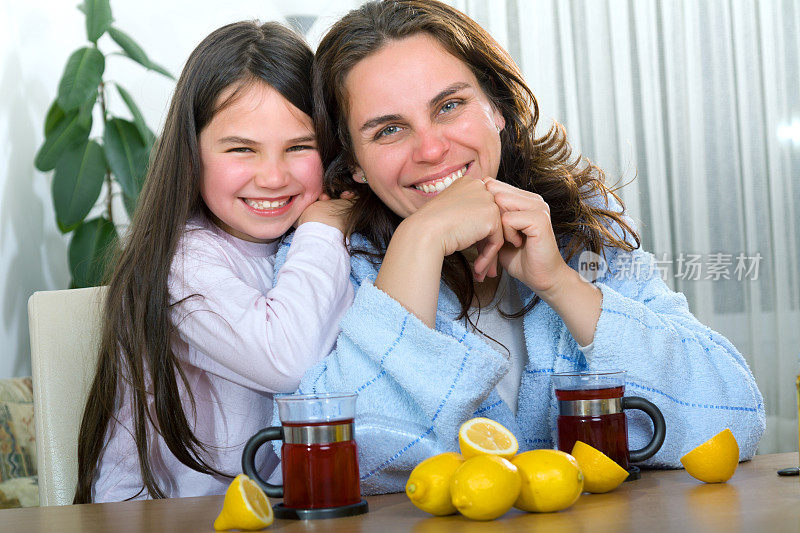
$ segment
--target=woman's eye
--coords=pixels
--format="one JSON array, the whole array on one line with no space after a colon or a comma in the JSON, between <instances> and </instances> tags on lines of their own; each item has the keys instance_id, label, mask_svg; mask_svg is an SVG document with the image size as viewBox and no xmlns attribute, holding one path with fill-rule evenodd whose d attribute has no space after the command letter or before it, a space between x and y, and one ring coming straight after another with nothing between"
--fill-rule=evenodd
<instances>
[{"instance_id":1,"label":"woman's eye","mask_svg":"<svg viewBox=\"0 0 800 533\"><path fill-rule=\"evenodd\" d=\"M237 147L227 150L227 152L231 152L242 153L252 152L252 149L248 147Z\"/></svg>"},{"instance_id":2,"label":"woman's eye","mask_svg":"<svg viewBox=\"0 0 800 533\"><path fill-rule=\"evenodd\" d=\"M449 101L442 106L440 111L446 113L451 111L460 105L460 102L456 101Z\"/></svg>"},{"instance_id":3,"label":"woman's eye","mask_svg":"<svg viewBox=\"0 0 800 533\"><path fill-rule=\"evenodd\" d=\"M384 128L378 132L375 138L377 139L388 136L393 135L400 131L400 127L395 125L391 125Z\"/></svg>"}]
</instances>

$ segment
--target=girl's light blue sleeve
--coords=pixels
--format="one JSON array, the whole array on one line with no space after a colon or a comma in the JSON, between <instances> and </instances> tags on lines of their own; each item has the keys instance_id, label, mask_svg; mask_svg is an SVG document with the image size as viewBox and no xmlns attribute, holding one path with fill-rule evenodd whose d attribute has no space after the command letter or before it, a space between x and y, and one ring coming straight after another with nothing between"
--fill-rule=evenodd
<instances>
[{"instance_id":1,"label":"girl's light blue sleeve","mask_svg":"<svg viewBox=\"0 0 800 533\"><path fill-rule=\"evenodd\" d=\"M637 250L629 253L616 248L608 256L608 271L595 283L603 293L602 309L595 332L593 349L588 362L591 369L619 368L626 370L626 394L645 397L657 405L664 415L667 425L666 440L660 451L644 464L652 466L680 467L681 456L725 428L731 429L740 447L740 461L752 458L765 427L765 413L763 399L745 359L727 339L700 323L691 313L684 295L670 290L661 278L652 254ZM652 422L640 411L629 411L629 436L631 449L643 447L652 436Z\"/></svg>"},{"instance_id":2,"label":"girl's light blue sleeve","mask_svg":"<svg viewBox=\"0 0 800 533\"><path fill-rule=\"evenodd\" d=\"M437 316L437 331L428 327L394 300L367 281L358 288L353 306L343 318L336 348L326 359L308 371L301 382L299 393L354 392L358 393L356 431L358 445L362 491L368 494L402 491L411 469L423 459L435 454L458 449L457 435L460 424L471 416L493 391L496 384L508 370L508 361L458 324Z\"/></svg>"}]
</instances>

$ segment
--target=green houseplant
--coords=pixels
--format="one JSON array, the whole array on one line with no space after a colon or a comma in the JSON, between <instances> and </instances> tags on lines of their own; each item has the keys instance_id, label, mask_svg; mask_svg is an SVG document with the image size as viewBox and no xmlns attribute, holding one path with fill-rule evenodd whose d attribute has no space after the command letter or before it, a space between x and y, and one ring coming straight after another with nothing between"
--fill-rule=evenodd
<instances>
[{"instance_id":1,"label":"green houseplant","mask_svg":"<svg viewBox=\"0 0 800 533\"><path fill-rule=\"evenodd\" d=\"M72 233L68 251L72 288L101 285L107 261L118 245L118 237L112 210L112 185L118 184L127 214L132 215L146 173L149 154L155 138L130 94L120 84L104 79L106 59L115 56L124 56L146 68L172 78L169 72L149 59L143 50L131 37L114 26L109 0L85 0L78 8L84 13L89 44L73 52L69 57L58 87L58 93L45 118L45 138L35 157L35 167L44 172L53 170L52 191L57 224L62 233ZM111 84L131 114L131 120L111 115L108 105ZM106 34L120 48L107 54L100 50L98 42ZM93 114L102 120L102 134L92 138ZM103 201L100 215L87 220L95 205Z\"/></svg>"}]
</instances>

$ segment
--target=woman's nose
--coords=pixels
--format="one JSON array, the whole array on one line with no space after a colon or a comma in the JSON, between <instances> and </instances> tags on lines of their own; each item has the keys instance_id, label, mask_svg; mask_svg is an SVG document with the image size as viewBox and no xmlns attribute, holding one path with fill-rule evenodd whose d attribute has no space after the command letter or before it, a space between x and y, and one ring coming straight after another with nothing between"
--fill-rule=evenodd
<instances>
[{"instance_id":1,"label":"woman's nose","mask_svg":"<svg viewBox=\"0 0 800 533\"><path fill-rule=\"evenodd\" d=\"M442 159L449 149L450 143L440 128L433 126L417 131L417 141L414 152L414 156L415 162L437 162Z\"/></svg>"}]
</instances>

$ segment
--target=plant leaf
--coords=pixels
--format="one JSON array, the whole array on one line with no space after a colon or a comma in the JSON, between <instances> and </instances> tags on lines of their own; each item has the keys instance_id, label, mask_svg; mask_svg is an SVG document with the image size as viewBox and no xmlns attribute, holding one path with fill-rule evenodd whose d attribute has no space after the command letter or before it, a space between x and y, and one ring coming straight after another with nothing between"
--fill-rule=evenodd
<instances>
[{"instance_id":1,"label":"plant leaf","mask_svg":"<svg viewBox=\"0 0 800 533\"><path fill-rule=\"evenodd\" d=\"M49 109L45 119L45 128L44 126L45 138L49 135L60 121L64 119L65 115L63 110L59 107L57 101L53 101Z\"/></svg>"},{"instance_id":2,"label":"plant leaf","mask_svg":"<svg viewBox=\"0 0 800 533\"><path fill-rule=\"evenodd\" d=\"M105 59L103 55L97 48L85 47L77 50L69 58L60 82L58 92L58 104L66 112L79 107L92 98L96 98L97 89L102 80L105 64Z\"/></svg>"},{"instance_id":3,"label":"plant leaf","mask_svg":"<svg viewBox=\"0 0 800 533\"><path fill-rule=\"evenodd\" d=\"M106 122L104 135L105 155L111 169L122 189L123 193L133 198L137 198L146 173L149 152L133 122L118 118L112 118Z\"/></svg>"},{"instance_id":4,"label":"plant leaf","mask_svg":"<svg viewBox=\"0 0 800 533\"><path fill-rule=\"evenodd\" d=\"M114 254L118 245L118 238L116 230L112 223L105 218L101 217L84 222L77 227L69 244L68 253L70 269L72 277L71 287L75 288L97 286L102 283L107 264Z\"/></svg>"},{"instance_id":5,"label":"plant leaf","mask_svg":"<svg viewBox=\"0 0 800 533\"><path fill-rule=\"evenodd\" d=\"M91 130L92 122L91 114L84 109L68 111L63 118L50 125L50 133L46 135L45 141L38 151L34 162L37 169L44 172L54 169L63 152L69 148L82 143L87 139Z\"/></svg>"},{"instance_id":6,"label":"plant leaf","mask_svg":"<svg viewBox=\"0 0 800 533\"><path fill-rule=\"evenodd\" d=\"M131 95L121 86L115 83L115 85L120 95L133 116L133 121L136 126L142 140L148 149L152 146L155 139L155 137L151 130L147 126L143 116Z\"/></svg>"},{"instance_id":7,"label":"plant leaf","mask_svg":"<svg viewBox=\"0 0 800 533\"><path fill-rule=\"evenodd\" d=\"M160 73L172 79L175 79L167 70L150 60L142 48L126 33L116 28L112 27L107 31L112 38L123 50L128 57L146 68Z\"/></svg>"},{"instance_id":8,"label":"plant leaf","mask_svg":"<svg viewBox=\"0 0 800 533\"><path fill-rule=\"evenodd\" d=\"M71 231L80 224L89 213L95 204L101 192L106 169L106 165L102 147L96 141L90 141L83 145L79 145L64 152L56 167L52 185L52 190L57 222L63 234Z\"/></svg>"},{"instance_id":9,"label":"plant leaf","mask_svg":"<svg viewBox=\"0 0 800 533\"><path fill-rule=\"evenodd\" d=\"M86 22L87 36L90 41L94 43L109 29L113 20L109 0L84 0L82 11L86 14Z\"/></svg>"}]
</instances>

